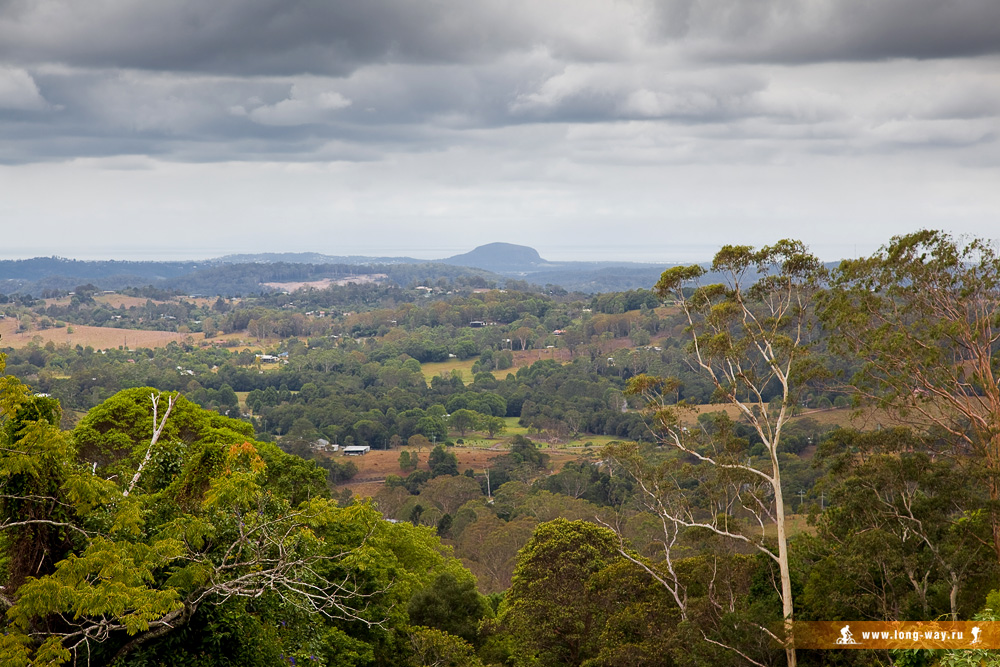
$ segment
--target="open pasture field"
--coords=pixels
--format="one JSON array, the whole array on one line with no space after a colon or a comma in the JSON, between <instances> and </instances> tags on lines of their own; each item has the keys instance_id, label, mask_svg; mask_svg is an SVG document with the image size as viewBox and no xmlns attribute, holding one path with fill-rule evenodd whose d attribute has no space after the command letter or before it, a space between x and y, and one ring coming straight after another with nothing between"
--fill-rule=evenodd
<instances>
[{"instance_id":1,"label":"open pasture field","mask_svg":"<svg viewBox=\"0 0 1000 667\"><path fill-rule=\"evenodd\" d=\"M472 367L479 358L476 357L464 360L455 359L442 362L430 362L421 364L421 372L429 383L433 377L441 375L449 376L453 370L461 371L463 381L467 384L472 383L474 378L472 371ZM519 364L515 352L515 363L511 368L493 371L493 375L498 379L504 379L508 373L516 374L519 368L534 363L535 359Z\"/></svg>"},{"instance_id":2,"label":"open pasture field","mask_svg":"<svg viewBox=\"0 0 1000 667\"><path fill-rule=\"evenodd\" d=\"M140 307L145 306L148 299L144 297L138 297L119 294L94 294L93 298L96 303L101 304L116 309L120 307L129 308L133 306ZM66 296L61 297L45 299L45 304L49 306L69 306L71 302L72 297ZM166 301L153 299L153 302L159 304L166 303ZM210 301L209 304L214 303Z\"/></svg>"},{"instance_id":3,"label":"open pasture field","mask_svg":"<svg viewBox=\"0 0 1000 667\"><path fill-rule=\"evenodd\" d=\"M394 450L374 450L363 456L346 457L339 452L329 455L339 461L352 461L360 471L350 482L338 485L339 489L349 488L358 497L371 497L383 486L386 476L393 474L405 477L409 472L400 470L398 463L399 454L404 449L413 452L412 448L405 447ZM479 475L488 466L491 460L508 452L506 445L495 449L485 448L456 446L448 449L455 454L458 461L458 469L463 472L470 467ZM565 463L578 458L581 452L562 449L543 448L543 452L550 456L550 468L554 471L560 470ZM418 469L428 470L427 461L430 451L427 447L417 453L420 461Z\"/></svg>"},{"instance_id":4,"label":"open pasture field","mask_svg":"<svg viewBox=\"0 0 1000 667\"><path fill-rule=\"evenodd\" d=\"M111 349L123 346L132 349L143 347L148 348L164 347L172 341L182 342L189 334L173 332L126 329L77 325L16 333L17 321L11 318L0 320L0 348L9 347L17 349L28 346L33 340L38 340L39 344L44 345L50 341L57 345L88 346L98 349ZM73 333L66 333L71 328Z\"/></svg>"},{"instance_id":5,"label":"open pasture field","mask_svg":"<svg viewBox=\"0 0 1000 667\"><path fill-rule=\"evenodd\" d=\"M362 274L339 279L329 278L311 281L279 282L270 282L264 283L264 285L277 289L291 293L303 289L316 289L318 290L327 289L334 286L345 286L349 284L363 285L368 284L379 284L387 278L387 274Z\"/></svg>"},{"instance_id":6,"label":"open pasture field","mask_svg":"<svg viewBox=\"0 0 1000 667\"><path fill-rule=\"evenodd\" d=\"M540 360L553 359L561 363L566 363L570 360L569 351L562 349L550 348L513 351L513 365L507 369L493 371L493 375L498 379L503 379L509 373L516 374L520 368L528 366ZM441 362L430 362L421 364L421 371L428 383L433 377L443 374L447 376L454 370L461 371L465 384L470 384L473 380L472 366L477 362L478 356L463 360L454 359Z\"/></svg>"},{"instance_id":7,"label":"open pasture field","mask_svg":"<svg viewBox=\"0 0 1000 667\"><path fill-rule=\"evenodd\" d=\"M873 428L879 423L887 426L890 422L889 417L883 413L876 415L875 409L867 409L859 411L849 408L820 409L804 408L794 415L789 423L808 418L816 421L822 426L837 426L862 430ZM732 419L737 420L741 419L742 415L736 406L728 404L705 404L701 405L690 406L690 410L682 411L680 415L681 421L687 424L696 423L698 416L703 413L724 412Z\"/></svg>"},{"instance_id":8,"label":"open pasture field","mask_svg":"<svg viewBox=\"0 0 1000 667\"><path fill-rule=\"evenodd\" d=\"M127 309L131 307L144 307L148 299L141 297L130 296L118 294L110 294L108 295L96 295L94 298L95 301L116 309L122 307ZM154 300L154 303L165 303L162 301Z\"/></svg>"},{"instance_id":9,"label":"open pasture field","mask_svg":"<svg viewBox=\"0 0 1000 667\"><path fill-rule=\"evenodd\" d=\"M284 339L277 337L264 338L259 340L244 331L228 333L216 332L216 335L205 338L203 333L196 333L192 334L196 345L203 347L214 345L222 346L234 352L239 352L246 349L263 352L276 347L284 340L291 340L291 338Z\"/></svg>"},{"instance_id":10,"label":"open pasture field","mask_svg":"<svg viewBox=\"0 0 1000 667\"><path fill-rule=\"evenodd\" d=\"M786 531L789 538L803 533L811 535L815 535L817 531L816 526L808 524L808 514L798 513L786 515ZM775 524L766 524L764 531L769 538L776 538L777 530ZM797 495L791 503L794 508L798 510L799 502ZM790 499L786 499L786 507Z\"/></svg>"},{"instance_id":11,"label":"open pasture field","mask_svg":"<svg viewBox=\"0 0 1000 667\"><path fill-rule=\"evenodd\" d=\"M462 360L454 359L442 362L430 362L421 364L421 371L425 379L429 382L433 377L441 375L449 376L455 370L461 371L464 382L468 384L472 382L473 376L471 369L479 357Z\"/></svg>"}]
</instances>

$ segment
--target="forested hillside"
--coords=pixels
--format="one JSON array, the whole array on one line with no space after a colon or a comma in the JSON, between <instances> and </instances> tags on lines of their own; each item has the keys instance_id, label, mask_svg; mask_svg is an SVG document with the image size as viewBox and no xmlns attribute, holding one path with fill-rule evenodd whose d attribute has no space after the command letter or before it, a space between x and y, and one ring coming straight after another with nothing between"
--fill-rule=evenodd
<instances>
[{"instance_id":1,"label":"forested hillside","mask_svg":"<svg viewBox=\"0 0 1000 667\"><path fill-rule=\"evenodd\" d=\"M554 284L586 292L607 292L647 286L656 280L662 266L627 262L549 262L541 259L533 248L494 242L464 254L432 261L403 257L330 256L316 253L265 253L229 256L189 262L72 260L56 257L40 257L23 260L0 260L0 292L27 294L46 298L71 291L78 285L89 285L98 290L144 289L185 294L235 296L284 291L281 283L312 281L373 281L402 287L461 279L484 285L515 286L526 280L538 286Z\"/></svg>"},{"instance_id":2,"label":"forested hillside","mask_svg":"<svg viewBox=\"0 0 1000 667\"><path fill-rule=\"evenodd\" d=\"M796 242L721 248L712 266L672 267L646 289L592 295L513 282L502 288L462 272L428 281L334 285L236 298L198 298L149 289L112 294L88 284L44 299L21 294L0 296L5 352L0 358L0 598L5 611L0 660L3 665L447 665L516 666L975 665L1000 659L988 652L795 649L796 621L991 620L1000 598L1000 401L994 352L999 335L1000 263L988 245L923 231L894 239L881 251L830 270ZM170 332L173 341L154 348L98 342L140 331ZM370 447L367 455L344 456L349 446Z\"/></svg>"}]
</instances>

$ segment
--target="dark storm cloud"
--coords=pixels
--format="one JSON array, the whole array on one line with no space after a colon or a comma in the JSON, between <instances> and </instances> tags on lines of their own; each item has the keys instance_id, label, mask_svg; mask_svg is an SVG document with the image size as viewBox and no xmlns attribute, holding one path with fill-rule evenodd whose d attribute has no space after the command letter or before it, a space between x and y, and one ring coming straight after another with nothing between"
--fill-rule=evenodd
<instances>
[{"instance_id":1,"label":"dark storm cloud","mask_svg":"<svg viewBox=\"0 0 1000 667\"><path fill-rule=\"evenodd\" d=\"M184 0L173 2L149 2L145 0L103 0L81 3L70 0L13 0L0 4L0 57L17 63L58 62L82 66L245 74L346 74L362 64L381 62L444 62L476 60L541 39L545 28L516 20L501 2L414 2L407 0L365 0L361 2L317 2L306 0Z\"/></svg>"},{"instance_id":2,"label":"dark storm cloud","mask_svg":"<svg viewBox=\"0 0 1000 667\"><path fill-rule=\"evenodd\" d=\"M0 59L23 66L41 63L63 63L81 67L139 69L246 75L290 75L306 73L342 76L371 63L483 63L509 53L543 47L567 61L630 59L645 40L679 45L690 55L749 61L807 62L893 58L944 58L996 53L1000 48L1000 4L994 0L768 0L663 0L614 3L593 3L412 0L316 1L305 0L181 0L155 3L146 0L7 0L0 4ZM633 39L623 40L605 16L622 17L636 31Z\"/></svg>"},{"instance_id":3,"label":"dark storm cloud","mask_svg":"<svg viewBox=\"0 0 1000 667\"><path fill-rule=\"evenodd\" d=\"M925 59L967 57L1000 52L1000 4L994 0L810 0L771 0L767 2L749 2L745 0L664 0L653 5L654 33L664 40L689 42L693 50L703 56L718 57L745 62L755 61L786 62L858 61L898 58Z\"/></svg>"},{"instance_id":4,"label":"dark storm cloud","mask_svg":"<svg viewBox=\"0 0 1000 667\"><path fill-rule=\"evenodd\" d=\"M602 0L422 0L234 0L151 2L144 0L0 0L0 163L17 163L89 156L146 154L181 161L370 161L395 152L440 151L485 140L483 131L501 132L532 124L660 124L695 141L731 141L737 150L756 142L863 153L886 147L972 145L996 140L984 127L1000 115L1000 92L987 55L1000 45L1000 3L993 0L879 0L678 0L609 2ZM917 58L934 58L944 67L928 72ZM758 144L745 153L752 158L767 150ZM604 159L618 160L610 146Z\"/></svg>"}]
</instances>

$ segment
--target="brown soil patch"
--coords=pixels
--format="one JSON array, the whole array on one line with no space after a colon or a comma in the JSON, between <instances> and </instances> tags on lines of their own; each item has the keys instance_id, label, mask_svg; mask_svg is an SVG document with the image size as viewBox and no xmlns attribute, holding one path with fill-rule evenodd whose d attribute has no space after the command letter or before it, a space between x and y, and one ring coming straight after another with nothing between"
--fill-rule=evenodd
<instances>
[{"instance_id":1,"label":"brown soil patch","mask_svg":"<svg viewBox=\"0 0 1000 667\"><path fill-rule=\"evenodd\" d=\"M103 294L99 293L93 295L94 301L116 309L123 306L127 309L132 306L140 307L145 305L147 300L146 298L117 294ZM70 305L72 297L65 296L54 299L45 299L46 306L66 306ZM159 300L153 300L154 303L165 303L165 301Z\"/></svg>"},{"instance_id":2,"label":"brown soil patch","mask_svg":"<svg viewBox=\"0 0 1000 667\"><path fill-rule=\"evenodd\" d=\"M148 299L139 297L115 294L109 295L101 295L93 297L95 301L116 309L120 307L127 309L133 306L138 307L144 307ZM165 303L161 301L154 301L154 303Z\"/></svg>"},{"instance_id":3,"label":"brown soil patch","mask_svg":"<svg viewBox=\"0 0 1000 667\"><path fill-rule=\"evenodd\" d=\"M42 346L51 341L57 345L90 346L96 349L111 349L123 346L132 349L143 347L148 348L164 347L172 341L181 342L189 335L175 332L139 330L79 325L70 325L74 333L67 333L67 327L54 328L16 333L17 321L12 318L0 320L0 347L22 348L27 346L36 339Z\"/></svg>"},{"instance_id":4,"label":"brown soil patch","mask_svg":"<svg viewBox=\"0 0 1000 667\"><path fill-rule=\"evenodd\" d=\"M324 279L313 281L289 282L272 282L264 283L266 286L289 292L293 292L302 289L310 288L317 289L324 289L334 286L345 286L349 284L376 284L387 278L387 274L365 274L341 279Z\"/></svg>"},{"instance_id":5,"label":"brown soil patch","mask_svg":"<svg viewBox=\"0 0 1000 667\"><path fill-rule=\"evenodd\" d=\"M566 348L545 348L513 351L514 370L521 367L528 366L540 360L552 359L560 363L569 363L573 358ZM598 345L601 353L611 356L615 350L634 347L630 339L626 337L600 341ZM501 377L510 370L493 372L497 377ZM581 351L585 351L583 345L576 350L576 355L580 357Z\"/></svg>"},{"instance_id":6,"label":"brown soil patch","mask_svg":"<svg viewBox=\"0 0 1000 667\"><path fill-rule=\"evenodd\" d=\"M351 481L345 484L338 485L338 489L350 489L354 495L361 497L372 497L383 486L386 476L393 474L405 477L410 472L401 470L398 465L398 458L402 449L395 450L374 450L363 456L346 457L339 453L329 455L340 461L352 461L360 470ZM455 453L458 460L458 469L462 472L471 467L479 476L492 459L507 453L507 448L487 449L456 446L449 450ZM550 456L550 468L557 472L566 462L580 457L580 451L553 450L546 448L542 450ZM420 461L419 470L428 470L427 460L431 450L425 449L417 454Z\"/></svg>"},{"instance_id":7,"label":"brown soil patch","mask_svg":"<svg viewBox=\"0 0 1000 667\"><path fill-rule=\"evenodd\" d=\"M515 373L517 368L528 366L540 360L552 359L562 363L566 363L570 361L570 355L568 350L557 348L544 348L540 349L531 349L523 351L513 351L513 362ZM504 377L507 372L511 372L511 368L504 371L495 371L494 374L498 377Z\"/></svg>"}]
</instances>

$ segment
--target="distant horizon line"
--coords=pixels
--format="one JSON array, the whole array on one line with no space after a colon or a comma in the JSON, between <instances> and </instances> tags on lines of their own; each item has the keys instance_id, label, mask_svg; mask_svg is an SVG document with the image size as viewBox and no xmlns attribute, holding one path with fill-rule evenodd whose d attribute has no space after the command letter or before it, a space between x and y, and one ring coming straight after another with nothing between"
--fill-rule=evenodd
<instances>
[{"instance_id":1,"label":"distant horizon line","mask_svg":"<svg viewBox=\"0 0 1000 667\"><path fill-rule=\"evenodd\" d=\"M454 246L416 247L383 247L379 249L356 246L344 251L272 249L265 250L208 248L193 250L186 248L152 249L142 248L121 248L117 250L79 251L73 254L36 248L7 248L0 251L0 261L16 261L57 258L75 261L194 262L216 260L235 255L288 254L317 254L335 257L410 258L428 262L439 261L464 254L494 241L469 248ZM557 262L621 262L665 265L709 262L722 245L710 244L686 244L674 246L667 257L647 247L621 246L614 248L576 245L540 250L531 245L510 243L535 249L543 260ZM820 244L827 252L814 251L825 263L859 256L859 250L866 255L878 247L865 248L868 244Z\"/></svg>"}]
</instances>

